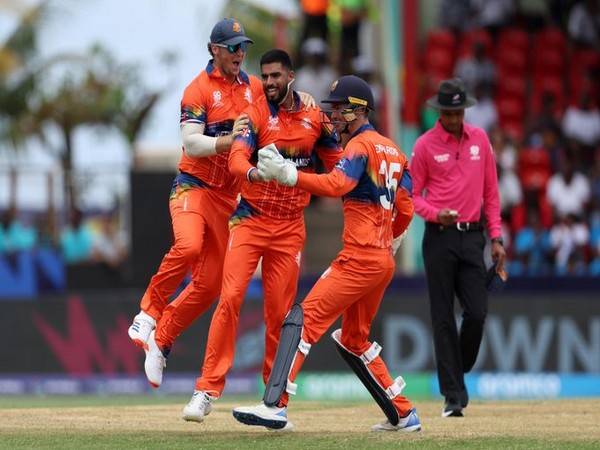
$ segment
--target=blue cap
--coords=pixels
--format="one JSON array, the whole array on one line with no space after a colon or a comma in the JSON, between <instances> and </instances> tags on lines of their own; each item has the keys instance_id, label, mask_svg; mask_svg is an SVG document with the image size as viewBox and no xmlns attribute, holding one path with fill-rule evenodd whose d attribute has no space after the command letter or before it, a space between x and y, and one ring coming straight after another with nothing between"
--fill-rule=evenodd
<instances>
[{"instance_id":1,"label":"blue cap","mask_svg":"<svg viewBox=\"0 0 600 450\"><path fill-rule=\"evenodd\" d=\"M328 98L321 101L323 103L342 103L346 104L347 103L356 106L364 106L372 110L375 108L372 91L367 82L354 75L347 75L341 77L332 84Z\"/></svg>"},{"instance_id":2,"label":"blue cap","mask_svg":"<svg viewBox=\"0 0 600 450\"><path fill-rule=\"evenodd\" d=\"M213 28L210 37L210 43L216 44L235 45L239 44L243 42L254 43L251 39L245 36L245 32L241 24L233 18L225 18L218 22Z\"/></svg>"}]
</instances>

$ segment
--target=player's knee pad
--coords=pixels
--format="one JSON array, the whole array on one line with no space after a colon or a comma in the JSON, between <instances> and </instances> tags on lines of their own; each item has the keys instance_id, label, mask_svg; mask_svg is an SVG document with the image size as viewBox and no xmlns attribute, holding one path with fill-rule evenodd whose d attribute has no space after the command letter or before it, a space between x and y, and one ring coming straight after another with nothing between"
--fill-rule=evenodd
<instances>
[{"instance_id":1,"label":"player's knee pad","mask_svg":"<svg viewBox=\"0 0 600 450\"><path fill-rule=\"evenodd\" d=\"M303 324L303 311L300 304L294 304L288 313L283 323L275 359L262 401L269 406L273 406L278 403L284 390L293 395L296 393L296 384L289 382L288 376L298 350L306 356L310 350L311 345L301 339Z\"/></svg>"},{"instance_id":2,"label":"player's knee pad","mask_svg":"<svg viewBox=\"0 0 600 450\"><path fill-rule=\"evenodd\" d=\"M380 407L392 425L398 425L400 417L397 410L392 401L397 396L401 393L406 384L401 377L397 377L392 385L386 388L380 385L379 382L371 372L368 365L378 356L382 348L380 345L375 342L362 354L358 355L347 349L341 342L341 329L337 329L331 335L336 344L336 348L342 357L359 378L374 399Z\"/></svg>"}]
</instances>

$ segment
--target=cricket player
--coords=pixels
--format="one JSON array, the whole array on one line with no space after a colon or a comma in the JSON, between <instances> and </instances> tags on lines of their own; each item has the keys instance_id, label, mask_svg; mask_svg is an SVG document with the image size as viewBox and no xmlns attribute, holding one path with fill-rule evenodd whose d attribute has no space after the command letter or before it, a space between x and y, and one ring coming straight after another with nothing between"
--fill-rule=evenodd
<instances>
[{"instance_id":1,"label":"cricket player","mask_svg":"<svg viewBox=\"0 0 600 450\"><path fill-rule=\"evenodd\" d=\"M296 187L281 185L273 181L265 182L255 166L258 148L275 144L282 156L302 173L314 171L316 158L320 158L327 170L331 170L340 158L342 150L337 143L337 136L327 118L318 107L306 109L298 94L290 88L295 76L289 55L282 50L275 49L264 54L260 62L263 88L265 95L246 110L249 120L247 130L234 141L229 157L229 168L231 173L244 181L239 205L230 219L230 234L223 267L223 282L219 301L210 325L201 377L197 379L194 394L182 412L184 420L201 422L211 410L211 402L220 396L225 384L225 378L233 363L239 314L246 290L261 258L264 290L265 352L262 372L264 381L268 379L277 346L281 324L295 297L305 236L303 210L309 202L310 194Z\"/></svg>"},{"instance_id":2,"label":"cricket player","mask_svg":"<svg viewBox=\"0 0 600 450\"><path fill-rule=\"evenodd\" d=\"M228 157L233 140L248 126L248 118L241 113L264 93L259 79L242 71L241 66L251 39L247 37L241 24L234 19L228 18L218 22L211 32L208 50L212 58L205 69L186 88L183 95L180 118L183 152L179 165L179 173L174 180L169 204L175 241L169 252L165 255L157 273L153 276L141 301L141 309L127 332L134 343L146 351L145 368L146 376L153 387L160 386L168 354L176 338L184 330L216 300L221 287L223 258L229 233L228 220L235 208L241 185L240 180L229 172ZM167 303L190 269L193 279L175 300ZM314 100L309 94L301 93L304 103L314 106Z\"/></svg>"},{"instance_id":3,"label":"cricket player","mask_svg":"<svg viewBox=\"0 0 600 450\"><path fill-rule=\"evenodd\" d=\"M248 46L253 41L245 35L242 25L233 18L220 20L212 29L208 50L212 57L207 66L186 88L183 95L180 120L183 151L179 165L179 173L174 179L169 202L174 238L174 243L163 259L157 273L152 278L141 301L141 309L127 332L134 343L146 350L145 370L151 385L157 387L162 383L162 368L166 365L166 357L176 337L213 303L220 290L223 258L228 237L228 220L236 205L240 186L239 180L229 172L227 164L229 151L234 138L244 130L248 123L248 118L241 114L247 106L262 95L261 81L240 70ZM176 299L167 303L190 269L193 279Z\"/></svg>"},{"instance_id":4,"label":"cricket player","mask_svg":"<svg viewBox=\"0 0 600 450\"><path fill-rule=\"evenodd\" d=\"M283 330L297 310L301 310L297 325L299 341L285 349L287 336L283 331L272 377L278 376L280 355L295 354L283 374L284 386L269 406L266 401L255 407L238 407L232 412L237 420L248 425L259 425L274 429L292 428L287 419L288 393L295 393L296 387L294 381L310 349L342 314L342 328L331 334L341 354L375 398L388 417L387 421L373 427L373 431L419 431L421 427L415 408L401 392L405 384L402 377L392 379L379 353L382 349L377 343L368 341L370 329L386 288L393 277L395 266L393 255L400 244L413 214L414 208L410 197L411 185L407 159L400 149L392 141L376 132L369 123L368 114L374 104L372 92L368 84L356 76L343 76L333 84L329 97L322 102L333 104L331 119L340 133L349 137L343 158L329 174L311 174L300 172L290 163L268 149L259 151L258 174L266 179L273 178L286 186L293 186L318 195L343 196L344 214L343 249L317 282L301 305L294 305L284 324ZM273 382L269 379L265 395L266 399Z\"/></svg>"}]
</instances>

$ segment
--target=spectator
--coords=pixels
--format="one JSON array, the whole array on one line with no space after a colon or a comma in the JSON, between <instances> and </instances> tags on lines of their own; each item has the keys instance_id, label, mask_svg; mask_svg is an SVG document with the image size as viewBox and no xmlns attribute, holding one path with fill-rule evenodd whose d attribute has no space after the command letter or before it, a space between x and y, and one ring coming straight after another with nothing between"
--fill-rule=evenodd
<instances>
[{"instance_id":1,"label":"spectator","mask_svg":"<svg viewBox=\"0 0 600 450\"><path fill-rule=\"evenodd\" d=\"M520 204L523 199L521 185L517 176L512 170L504 170L500 164L497 164L498 182L500 197L501 216L507 220L510 220L512 208Z\"/></svg>"},{"instance_id":2,"label":"spectator","mask_svg":"<svg viewBox=\"0 0 600 450\"><path fill-rule=\"evenodd\" d=\"M562 126L565 137L571 140L571 147L576 153L577 159L582 161L585 167L589 167L593 159L593 152L598 144L600 144L600 113L597 107L592 105L591 93L585 90L580 96L579 101L577 106L570 106L567 110L564 116Z\"/></svg>"},{"instance_id":3,"label":"spectator","mask_svg":"<svg viewBox=\"0 0 600 450\"><path fill-rule=\"evenodd\" d=\"M548 126L548 127L542 129L540 138L542 147L547 153L549 155L552 173L556 173L560 170L562 162L565 158L566 154L562 143L560 129Z\"/></svg>"},{"instance_id":4,"label":"spectator","mask_svg":"<svg viewBox=\"0 0 600 450\"><path fill-rule=\"evenodd\" d=\"M306 62L303 59L302 44L311 37L319 38L325 42L328 42L328 34L327 12L329 5L329 0L301 0L301 6L303 14L303 21L302 30L299 42L299 49L296 53L297 66L300 67Z\"/></svg>"},{"instance_id":5,"label":"spectator","mask_svg":"<svg viewBox=\"0 0 600 450\"><path fill-rule=\"evenodd\" d=\"M442 28L448 28L455 32L463 32L468 24L468 20L466 20L470 15L470 0L441 0L439 8L439 23Z\"/></svg>"},{"instance_id":6,"label":"spectator","mask_svg":"<svg viewBox=\"0 0 600 450\"><path fill-rule=\"evenodd\" d=\"M19 251L32 249L37 244L37 231L32 227L23 223L19 220L16 206L12 205L3 215L0 221L0 253L9 253Z\"/></svg>"},{"instance_id":7,"label":"spectator","mask_svg":"<svg viewBox=\"0 0 600 450\"><path fill-rule=\"evenodd\" d=\"M465 110L465 121L471 124L484 129L488 133L498 124L498 113L494 102L486 85L482 84L478 84L475 89L475 96L478 100L478 103L472 107Z\"/></svg>"},{"instance_id":8,"label":"spectator","mask_svg":"<svg viewBox=\"0 0 600 450\"><path fill-rule=\"evenodd\" d=\"M560 275L572 274L575 275L583 275L585 272L585 248L589 238L589 232L586 224L573 215L569 214L561 219L552 229L550 233L550 239L551 245L555 253L555 274Z\"/></svg>"},{"instance_id":9,"label":"spectator","mask_svg":"<svg viewBox=\"0 0 600 450\"><path fill-rule=\"evenodd\" d=\"M485 47L483 43L476 41L473 45L473 50L472 55L468 55L458 60L455 67L455 75L463 80L469 92L474 93L477 86L482 85L485 89L489 89L494 85L496 77L496 67L493 61L488 58L485 53Z\"/></svg>"},{"instance_id":10,"label":"spectator","mask_svg":"<svg viewBox=\"0 0 600 450\"><path fill-rule=\"evenodd\" d=\"M552 249L550 242L550 234L542 225L540 220L539 213L536 208L530 208L527 215L527 223L525 227L518 231L515 236L513 250L515 260L509 265L512 275L521 275L525 274L535 276L548 274L549 268L549 262Z\"/></svg>"},{"instance_id":11,"label":"spectator","mask_svg":"<svg viewBox=\"0 0 600 450\"><path fill-rule=\"evenodd\" d=\"M559 112L557 112L556 101L556 97L552 92L544 91L541 95L540 104L541 102L539 113L532 119L530 121L527 128L527 134L530 138L533 135L540 134L544 129L551 128L555 130L561 130L561 124L560 122L561 116Z\"/></svg>"},{"instance_id":12,"label":"spectator","mask_svg":"<svg viewBox=\"0 0 600 450\"><path fill-rule=\"evenodd\" d=\"M491 143L495 153L497 162L504 171L516 171L517 152L514 146L507 140L507 136L501 128L497 126L492 129L489 134Z\"/></svg>"},{"instance_id":13,"label":"spectator","mask_svg":"<svg viewBox=\"0 0 600 450\"><path fill-rule=\"evenodd\" d=\"M534 31L544 27L545 24L549 22L550 16L550 5L548 0L516 0L516 6L518 15L520 20L519 22L530 31Z\"/></svg>"},{"instance_id":14,"label":"spectator","mask_svg":"<svg viewBox=\"0 0 600 450\"><path fill-rule=\"evenodd\" d=\"M368 10L367 0L337 0L341 11L341 20L340 53L339 68L342 75L347 74L351 72L351 60L360 55L360 46L359 37L360 29L363 19L368 14Z\"/></svg>"},{"instance_id":15,"label":"spectator","mask_svg":"<svg viewBox=\"0 0 600 450\"><path fill-rule=\"evenodd\" d=\"M574 171L573 163L569 158L565 158L560 172L553 175L548 182L547 191L548 200L554 210L556 217L563 218L569 215L574 215L582 218L585 212L585 207L590 198L590 187L588 179L582 174Z\"/></svg>"},{"instance_id":16,"label":"spectator","mask_svg":"<svg viewBox=\"0 0 600 450\"><path fill-rule=\"evenodd\" d=\"M570 38L578 44L591 47L598 48L600 44L600 9L597 0L585 0L577 3L573 6L569 14L567 27Z\"/></svg>"},{"instance_id":17,"label":"spectator","mask_svg":"<svg viewBox=\"0 0 600 450\"><path fill-rule=\"evenodd\" d=\"M510 21L514 12L514 4L513 0L471 0L471 6L473 10L475 26L483 27L487 29L495 36L499 29L509 24Z\"/></svg>"},{"instance_id":18,"label":"spectator","mask_svg":"<svg viewBox=\"0 0 600 450\"><path fill-rule=\"evenodd\" d=\"M337 79L337 74L328 61L328 50L326 42L322 38L313 37L304 42L301 49L302 54L306 63L303 67L296 71L295 89L309 93L319 102L323 99L327 98L333 81Z\"/></svg>"},{"instance_id":19,"label":"spectator","mask_svg":"<svg viewBox=\"0 0 600 450\"><path fill-rule=\"evenodd\" d=\"M69 223L62 231L60 235L60 244L63 256L67 264L75 264L89 261L92 255L93 234L88 225L83 222L83 216L81 210L74 208L70 211Z\"/></svg>"},{"instance_id":20,"label":"spectator","mask_svg":"<svg viewBox=\"0 0 600 450\"><path fill-rule=\"evenodd\" d=\"M379 129L380 121L380 110L382 94L382 88L376 72L374 63L370 57L364 55L360 55L352 60L352 70L353 74L359 77L368 83L371 87L375 104L375 110L370 113L369 117L369 121L375 129Z\"/></svg>"},{"instance_id":21,"label":"spectator","mask_svg":"<svg viewBox=\"0 0 600 450\"><path fill-rule=\"evenodd\" d=\"M97 261L104 263L109 267L113 269L118 269L127 256L127 243L126 238L123 233L119 230L117 222L109 215L100 217L100 226L98 231L94 236L92 244L92 258Z\"/></svg>"}]
</instances>

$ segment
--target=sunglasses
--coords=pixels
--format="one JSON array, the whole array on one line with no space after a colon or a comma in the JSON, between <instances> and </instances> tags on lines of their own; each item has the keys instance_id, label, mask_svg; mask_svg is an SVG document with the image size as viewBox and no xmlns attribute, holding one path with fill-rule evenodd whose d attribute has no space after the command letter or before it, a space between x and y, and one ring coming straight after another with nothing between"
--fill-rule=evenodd
<instances>
[{"instance_id":1,"label":"sunglasses","mask_svg":"<svg viewBox=\"0 0 600 450\"><path fill-rule=\"evenodd\" d=\"M244 52L246 52L248 47L248 42L241 42L241 43L233 45L221 44L212 44L220 47L225 48L229 51L228 52L232 54L237 53L240 49Z\"/></svg>"}]
</instances>

